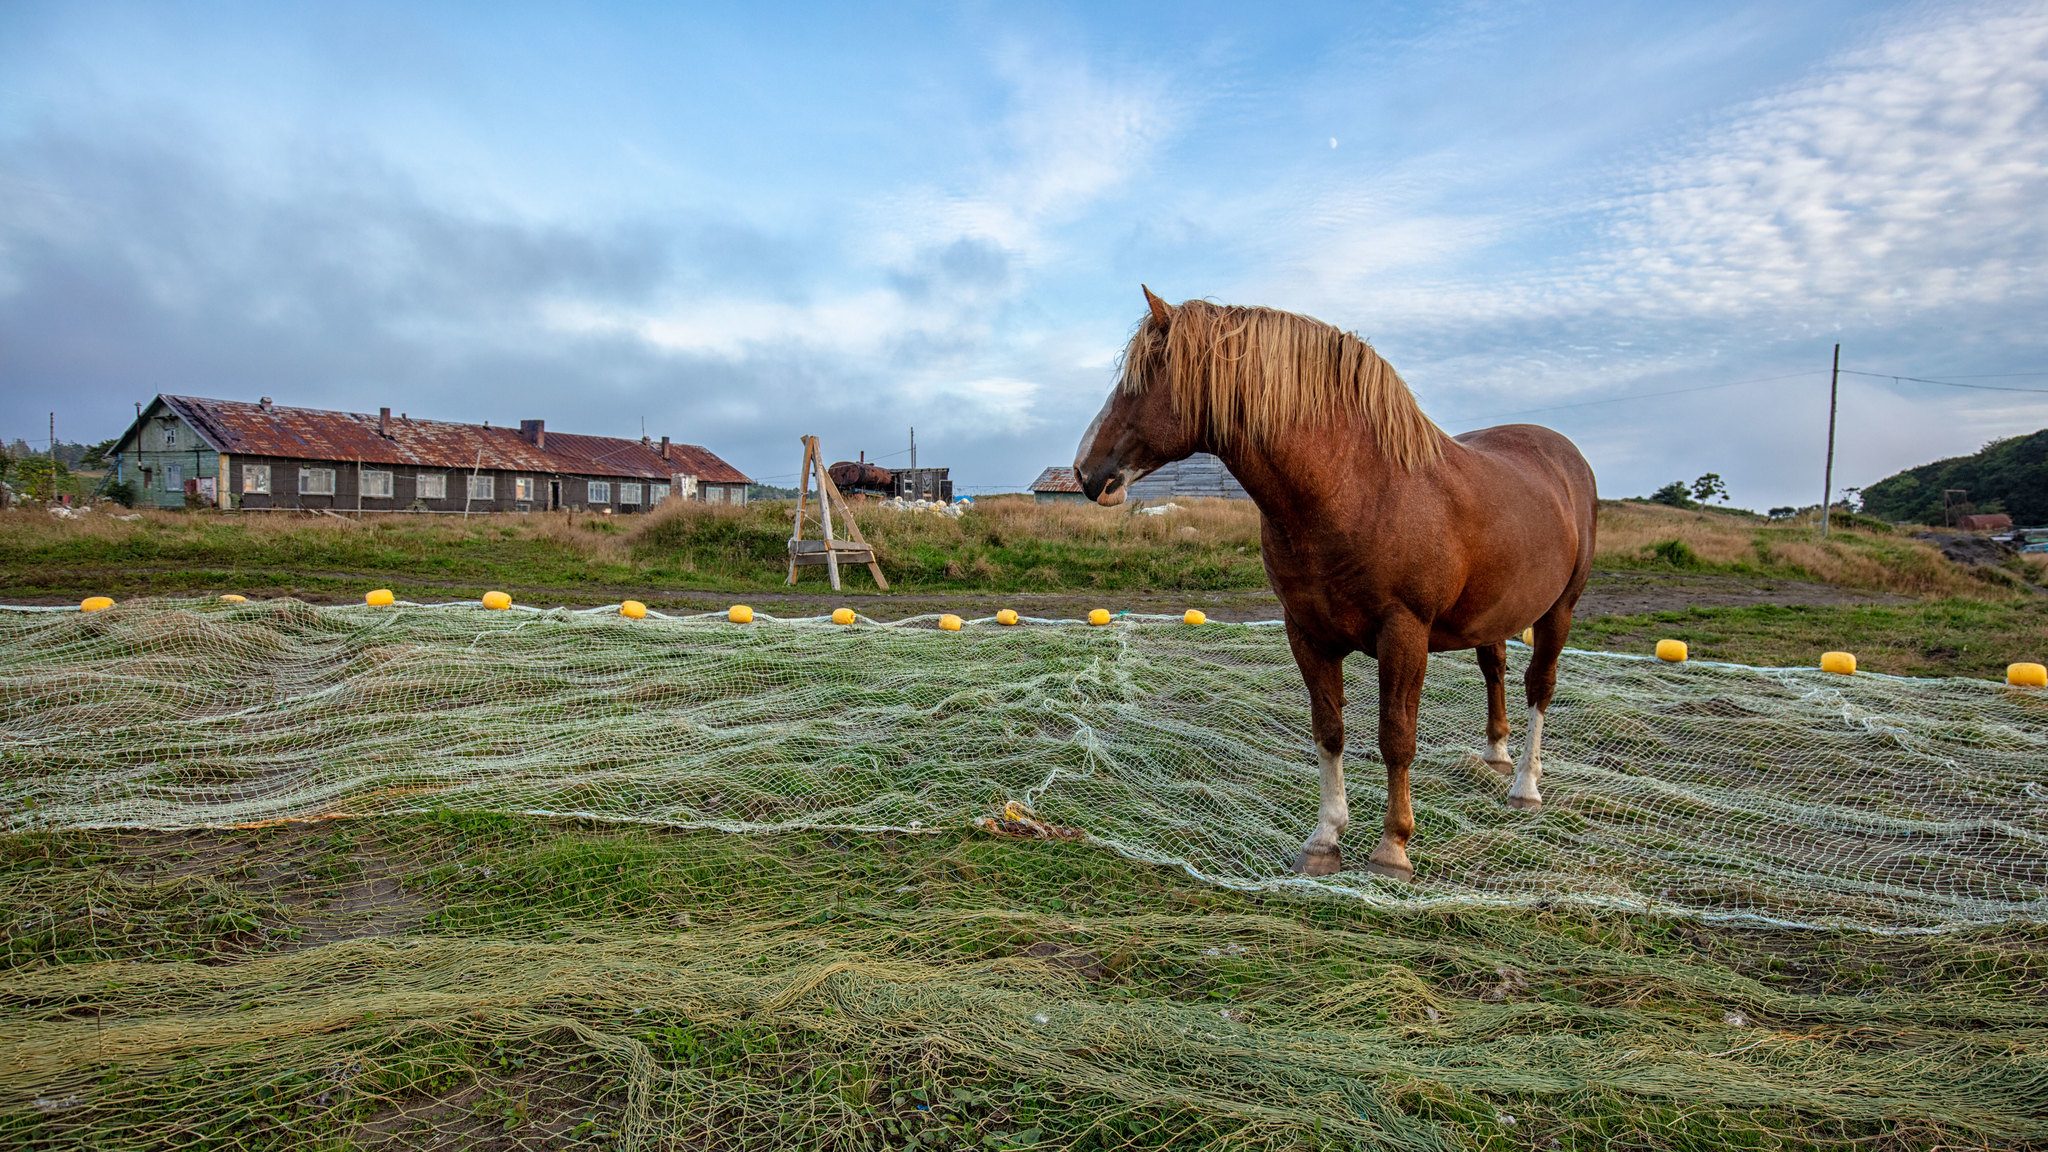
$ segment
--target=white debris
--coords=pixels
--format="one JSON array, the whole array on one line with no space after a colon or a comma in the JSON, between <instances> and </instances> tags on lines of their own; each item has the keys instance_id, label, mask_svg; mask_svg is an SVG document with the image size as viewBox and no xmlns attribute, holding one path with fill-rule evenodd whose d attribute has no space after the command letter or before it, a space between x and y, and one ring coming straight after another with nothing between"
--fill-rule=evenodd
<instances>
[{"instance_id":1,"label":"white debris","mask_svg":"<svg viewBox=\"0 0 2048 1152\"><path fill-rule=\"evenodd\" d=\"M1179 504L1169 502L1167 504L1136 509L1136 513L1140 514L1156 516L1180 510Z\"/></svg>"},{"instance_id":2,"label":"white debris","mask_svg":"<svg viewBox=\"0 0 2048 1152\"><path fill-rule=\"evenodd\" d=\"M923 513L933 513L957 518L965 511L973 507L972 498L964 497L950 503L926 499L908 500L898 496L878 502L876 507L882 509Z\"/></svg>"}]
</instances>

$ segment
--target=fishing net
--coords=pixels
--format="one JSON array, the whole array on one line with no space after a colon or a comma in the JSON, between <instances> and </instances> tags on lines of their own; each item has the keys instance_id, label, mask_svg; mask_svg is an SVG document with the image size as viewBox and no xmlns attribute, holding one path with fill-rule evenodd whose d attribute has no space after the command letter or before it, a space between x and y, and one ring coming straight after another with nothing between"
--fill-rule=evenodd
<instances>
[{"instance_id":1,"label":"fishing net","mask_svg":"<svg viewBox=\"0 0 2048 1152\"><path fill-rule=\"evenodd\" d=\"M1472 755L1484 721L1483 682L1469 653L1433 657L1419 720L1413 884L1352 872L1312 882L1288 870L1317 810L1306 696L1280 627L1125 617L1112 626L978 621L948 633L924 617L887 625L712 617L625 619L613 611L486 611L470 607L320 608L284 601L235 605L161 603L92 613L0 613L0 799L9 829L244 827L279 820L446 809L575 816L747 832L815 827L875 831L958 827L1016 802L1039 820L1218 884L1244 888L1314 886L1385 904L1568 904L1883 930L1937 929L2016 918L2048 920L2048 695L1968 679L1918 680L1565 653L1545 731L1545 809L1533 816L1505 806L1506 783ZM1370 661L1350 665L1351 863L1362 863L1384 802Z\"/></svg>"},{"instance_id":2,"label":"fishing net","mask_svg":"<svg viewBox=\"0 0 2048 1152\"><path fill-rule=\"evenodd\" d=\"M28 1148L566 1147L1389 1148L1750 1146L2017 1147L2048 1138L2048 951L2041 931L2048 783L2040 696L1973 681L1914 681L1567 654L1546 735L1545 810L1507 810L1504 781L1468 759L1484 710L1471 660L1435 658L1422 715L1413 885L1352 873L1312 882L1286 871L1316 809L1305 697L1279 628L1160 620L886 625L441 607L319 608L288 602L132 604L100 612L0 612L0 1063L0 1144ZM1353 857L1363 856L1379 806L1369 661L1352 670ZM1094 842L1033 842L962 833L1014 800L1035 824Z\"/></svg>"}]
</instances>

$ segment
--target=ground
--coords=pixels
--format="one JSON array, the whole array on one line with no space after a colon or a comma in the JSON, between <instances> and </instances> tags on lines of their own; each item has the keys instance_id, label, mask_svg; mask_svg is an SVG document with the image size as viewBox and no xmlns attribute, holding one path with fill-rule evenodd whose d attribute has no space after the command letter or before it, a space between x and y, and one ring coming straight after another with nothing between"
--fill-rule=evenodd
<instances>
[{"instance_id":1,"label":"ground","mask_svg":"<svg viewBox=\"0 0 2048 1152\"><path fill-rule=\"evenodd\" d=\"M19 1148L664 1147L2048 1148L2048 930L2019 922L1910 937L1554 909L1395 911L1323 894L1230 891L1089 845L947 829L921 834L802 831L748 836L506 814L448 812L172 833L117 829L0 835L0 1134ZM0 597L20 602L231 592L351 603L380 585L415 599L464 599L495 586L528 603L605 604L633 595L664 611L712 611L741 600L778 615L818 615L844 603L882 619L942 611L1074 617L1093 607L1259 619L1277 616L1243 509L1197 509L1186 523L1061 511L1057 524L999 506L981 523L863 517L901 591L830 593L815 570L790 592L774 559L788 525L767 508L646 523L498 518L479 524L250 522L170 514L84 525L0 516ZM1661 635L1688 639L1697 658L1810 664L1822 649L1848 646L1879 671L1986 676L2048 653L2048 600L2024 564L1970 571L1899 532L1852 524L1834 537L1739 517L1610 504L1574 644L1640 652ZM7 773L44 771L34 749L0 734Z\"/></svg>"}]
</instances>

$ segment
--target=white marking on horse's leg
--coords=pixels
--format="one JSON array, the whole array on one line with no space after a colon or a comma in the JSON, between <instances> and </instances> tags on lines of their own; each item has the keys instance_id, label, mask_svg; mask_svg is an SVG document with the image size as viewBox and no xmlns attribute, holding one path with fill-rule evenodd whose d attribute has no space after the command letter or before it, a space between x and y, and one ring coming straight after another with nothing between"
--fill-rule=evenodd
<instances>
[{"instance_id":1,"label":"white marking on horse's leg","mask_svg":"<svg viewBox=\"0 0 2048 1152\"><path fill-rule=\"evenodd\" d=\"M1348 826L1348 803L1346 795L1342 752L1330 753L1318 745L1317 750L1321 766L1319 819L1315 831L1304 846L1304 852L1312 854L1336 849L1343 833Z\"/></svg>"},{"instance_id":2,"label":"white marking on horse's leg","mask_svg":"<svg viewBox=\"0 0 2048 1152\"><path fill-rule=\"evenodd\" d=\"M1520 808L1535 808L1541 805L1539 784L1542 772L1540 754L1543 714L1541 710L1532 706L1529 710L1528 730L1525 748L1509 793L1509 805Z\"/></svg>"},{"instance_id":3,"label":"white marking on horse's leg","mask_svg":"<svg viewBox=\"0 0 2048 1152\"><path fill-rule=\"evenodd\" d=\"M1482 759L1492 765L1509 766L1513 765L1513 759L1508 750L1507 741L1504 736L1502 739L1488 742ZM1505 774L1509 769L1503 766L1500 770Z\"/></svg>"}]
</instances>

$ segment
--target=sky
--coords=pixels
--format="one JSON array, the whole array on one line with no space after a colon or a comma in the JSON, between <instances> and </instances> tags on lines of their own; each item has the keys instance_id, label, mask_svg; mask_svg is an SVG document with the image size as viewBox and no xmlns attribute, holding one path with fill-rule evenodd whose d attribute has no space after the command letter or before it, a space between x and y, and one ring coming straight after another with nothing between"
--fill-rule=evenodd
<instances>
[{"instance_id":1,"label":"sky","mask_svg":"<svg viewBox=\"0 0 2048 1152\"><path fill-rule=\"evenodd\" d=\"M91 441L114 435L158 391L501 424L538 417L557 430L698 442L765 483L792 484L804 433L821 435L828 456L901 462L915 426L920 465L948 465L960 491L1022 490L1045 465L1064 464L1116 378L1118 356L1145 307L1140 290L1303 311L1370 339L1449 432L1520 420L1555 426L1581 445L1610 497L1718 472L1737 506L1811 505L1820 499L1833 345L1842 344L1837 488L2048 424L2048 4L1721 3L692 5L0 3L0 439Z\"/></svg>"}]
</instances>

